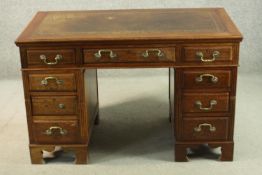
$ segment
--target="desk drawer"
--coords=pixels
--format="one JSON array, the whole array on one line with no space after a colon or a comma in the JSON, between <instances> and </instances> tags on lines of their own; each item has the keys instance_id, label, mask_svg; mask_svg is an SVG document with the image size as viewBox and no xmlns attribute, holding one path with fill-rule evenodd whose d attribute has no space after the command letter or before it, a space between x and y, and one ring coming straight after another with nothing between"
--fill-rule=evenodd
<instances>
[{"instance_id":1,"label":"desk drawer","mask_svg":"<svg viewBox=\"0 0 262 175\"><path fill-rule=\"evenodd\" d=\"M216 117L218 118L206 118L203 117L199 118L185 118L183 119L182 132L182 139L185 140L190 141L209 140L215 141L216 140L225 140L228 138L229 124L228 118L222 118Z\"/></svg>"},{"instance_id":2,"label":"desk drawer","mask_svg":"<svg viewBox=\"0 0 262 175\"><path fill-rule=\"evenodd\" d=\"M102 49L85 49L84 52L84 62L87 63L97 63L102 62L106 63L115 62L164 62L174 62L175 60L175 48L125 48L121 49L117 48L113 48L107 49L108 48L104 48Z\"/></svg>"},{"instance_id":3,"label":"desk drawer","mask_svg":"<svg viewBox=\"0 0 262 175\"><path fill-rule=\"evenodd\" d=\"M192 63L213 64L219 64L228 62L232 62L232 46L218 46L200 45L194 45L190 46L186 46L182 48L182 62Z\"/></svg>"},{"instance_id":4,"label":"desk drawer","mask_svg":"<svg viewBox=\"0 0 262 175\"><path fill-rule=\"evenodd\" d=\"M75 91L76 89L76 77L74 73L68 73L64 74L29 74L29 86L31 91Z\"/></svg>"},{"instance_id":5,"label":"desk drawer","mask_svg":"<svg viewBox=\"0 0 262 175\"><path fill-rule=\"evenodd\" d=\"M229 112L229 93L225 92L226 93L184 93L182 97L182 112L185 113L199 113L218 112Z\"/></svg>"},{"instance_id":6,"label":"desk drawer","mask_svg":"<svg viewBox=\"0 0 262 175\"><path fill-rule=\"evenodd\" d=\"M182 83L183 88L188 89L197 89L216 88L230 88L231 84L231 71L229 70L208 70L204 69L206 70L187 70L183 72L183 76Z\"/></svg>"},{"instance_id":7,"label":"desk drawer","mask_svg":"<svg viewBox=\"0 0 262 175\"><path fill-rule=\"evenodd\" d=\"M32 99L32 114L35 115L72 115L77 114L77 97L75 96L33 96Z\"/></svg>"},{"instance_id":8,"label":"desk drawer","mask_svg":"<svg viewBox=\"0 0 262 175\"><path fill-rule=\"evenodd\" d=\"M36 143L48 143L52 144L59 143L73 143L78 142L79 138L79 131L78 120L38 120L33 122L33 130L34 138Z\"/></svg>"},{"instance_id":9,"label":"desk drawer","mask_svg":"<svg viewBox=\"0 0 262 175\"><path fill-rule=\"evenodd\" d=\"M76 63L75 52L75 50L73 49L55 49L49 50L41 49L37 50L33 49L35 50L27 50L27 64L30 66L37 66L52 67L56 67L61 65L74 64Z\"/></svg>"}]
</instances>

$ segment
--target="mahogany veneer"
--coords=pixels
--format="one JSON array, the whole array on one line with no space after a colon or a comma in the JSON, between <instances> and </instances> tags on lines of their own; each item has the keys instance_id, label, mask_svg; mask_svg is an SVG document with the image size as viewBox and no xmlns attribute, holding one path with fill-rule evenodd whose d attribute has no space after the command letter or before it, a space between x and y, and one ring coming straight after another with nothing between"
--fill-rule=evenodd
<instances>
[{"instance_id":1,"label":"mahogany veneer","mask_svg":"<svg viewBox=\"0 0 262 175\"><path fill-rule=\"evenodd\" d=\"M237 69L239 57L239 44L243 37L223 8L200 8L198 9L159 9L137 10L114 10L38 12L34 18L18 38L16 43L20 50L26 109L30 143L30 153L32 163L43 163L42 151L52 151L55 146L62 146L63 150L76 152L76 163L86 163L89 143L93 126L99 122L97 68L153 68L164 67L169 68L169 80L170 119L174 130L175 148L175 161L187 161L187 148L195 148L202 144L207 144L211 147L221 147L221 160L228 161L233 159L233 139Z\"/></svg>"}]
</instances>

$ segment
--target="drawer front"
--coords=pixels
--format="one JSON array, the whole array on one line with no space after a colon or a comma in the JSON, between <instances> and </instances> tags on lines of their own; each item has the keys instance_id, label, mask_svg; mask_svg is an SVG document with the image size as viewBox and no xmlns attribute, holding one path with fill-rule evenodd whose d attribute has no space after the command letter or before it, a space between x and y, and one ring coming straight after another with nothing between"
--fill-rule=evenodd
<instances>
[{"instance_id":1,"label":"drawer front","mask_svg":"<svg viewBox=\"0 0 262 175\"><path fill-rule=\"evenodd\" d=\"M47 120L42 120L38 121L34 121L33 126L33 130L34 138L36 143L52 143L50 144L59 143L73 143L78 142L79 138L79 130L78 121L76 120Z\"/></svg>"},{"instance_id":2,"label":"drawer front","mask_svg":"<svg viewBox=\"0 0 262 175\"><path fill-rule=\"evenodd\" d=\"M228 118L218 118L220 117L214 118L206 118L202 117L200 118L183 118L182 133L182 138L183 140L192 141L197 140L195 141L204 140L213 140L211 141L218 140L227 140L228 136L229 128L229 123Z\"/></svg>"},{"instance_id":3,"label":"drawer front","mask_svg":"<svg viewBox=\"0 0 262 175\"><path fill-rule=\"evenodd\" d=\"M183 113L199 113L218 112L229 112L229 93L184 93L182 99L182 109Z\"/></svg>"},{"instance_id":4,"label":"drawer front","mask_svg":"<svg viewBox=\"0 0 262 175\"><path fill-rule=\"evenodd\" d=\"M64 49L58 50L60 49L48 50L44 50L39 49L41 50L28 50L27 53L27 62L29 66L37 66L52 67L56 67L60 65L73 64L77 63L76 62L75 53L74 49Z\"/></svg>"},{"instance_id":5,"label":"drawer front","mask_svg":"<svg viewBox=\"0 0 262 175\"><path fill-rule=\"evenodd\" d=\"M183 88L188 89L197 89L216 88L230 88L231 84L231 71L229 70L198 70L194 71L188 70L189 71L184 71L183 74L182 84Z\"/></svg>"},{"instance_id":6,"label":"drawer front","mask_svg":"<svg viewBox=\"0 0 262 175\"><path fill-rule=\"evenodd\" d=\"M36 96L32 97L32 114L35 115L72 115L77 114L77 97L75 96Z\"/></svg>"},{"instance_id":7,"label":"drawer front","mask_svg":"<svg viewBox=\"0 0 262 175\"><path fill-rule=\"evenodd\" d=\"M76 79L75 74L71 73L67 74L29 74L29 86L31 91L75 91L76 89Z\"/></svg>"},{"instance_id":8,"label":"drawer front","mask_svg":"<svg viewBox=\"0 0 262 175\"><path fill-rule=\"evenodd\" d=\"M194 63L213 64L229 62L232 62L233 57L232 56L232 46L198 46L194 45L192 46L187 46L183 47L182 52L182 62Z\"/></svg>"},{"instance_id":9,"label":"drawer front","mask_svg":"<svg viewBox=\"0 0 262 175\"><path fill-rule=\"evenodd\" d=\"M115 62L145 62L174 62L175 60L175 48L134 48L124 49L114 48L112 49L85 49L84 52L84 62L87 63L97 63L102 62L106 63Z\"/></svg>"}]
</instances>

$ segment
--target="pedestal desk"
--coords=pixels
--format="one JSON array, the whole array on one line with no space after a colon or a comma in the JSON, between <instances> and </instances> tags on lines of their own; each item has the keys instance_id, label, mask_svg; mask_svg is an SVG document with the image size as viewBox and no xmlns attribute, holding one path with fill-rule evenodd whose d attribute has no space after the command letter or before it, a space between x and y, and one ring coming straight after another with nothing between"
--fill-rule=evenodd
<instances>
[{"instance_id":1,"label":"pedestal desk","mask_svg":"<svg viewBox=\"0 0 262 175\"><path fill-rule=\"evenodd\" d=\"M221 147L221 160L230 162L233 158L233 138L237 73L239 54L239 44L243 37L223 8L202 8L200 9L162 9L71 11L38 12L15 42L20 49L22 72L30 145L31 162L35 164L43 163L42 150L52 151L55 146L60 146L65 150L73 151L76 156L75 162L79 164L87 162L88 148L93 126L99 122L99 111L97 73L97 68L169 68L169 86L170 116L175 140L174 151L176 161L187 161L187 148L195 148L202 144L207 144L211 147Z\"/></svg>"}]
</instances>

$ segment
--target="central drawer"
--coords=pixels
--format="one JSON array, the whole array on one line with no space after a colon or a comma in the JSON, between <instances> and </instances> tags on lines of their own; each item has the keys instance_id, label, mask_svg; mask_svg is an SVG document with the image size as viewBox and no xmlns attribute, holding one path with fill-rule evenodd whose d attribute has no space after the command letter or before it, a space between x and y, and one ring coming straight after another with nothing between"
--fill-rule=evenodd
<instances>
[{"instance_id":1,"label":"central drawer","mask_svg":"<svg viewBox=\"0 0 262 175\"><path fill-rule=\"evenodd\" d=\"M130 63L135 62L174 62L175 60L175 48L173 47L166 47L164 48L114 48L84 49L84 63L97 63L102 62L106 63L115 62L126 62Z\"/></svg>"},{"instance_id":2,"label":"central drawer","mask_svg":"<svg viewBox=\"0 0 262 175\"><path fill-rule=\"evenodd\" d=\"M32 114L35 115L73 115L77 114L77 97L75 96L33 96L32 99Z\"/></svg>"}]
</instances>

